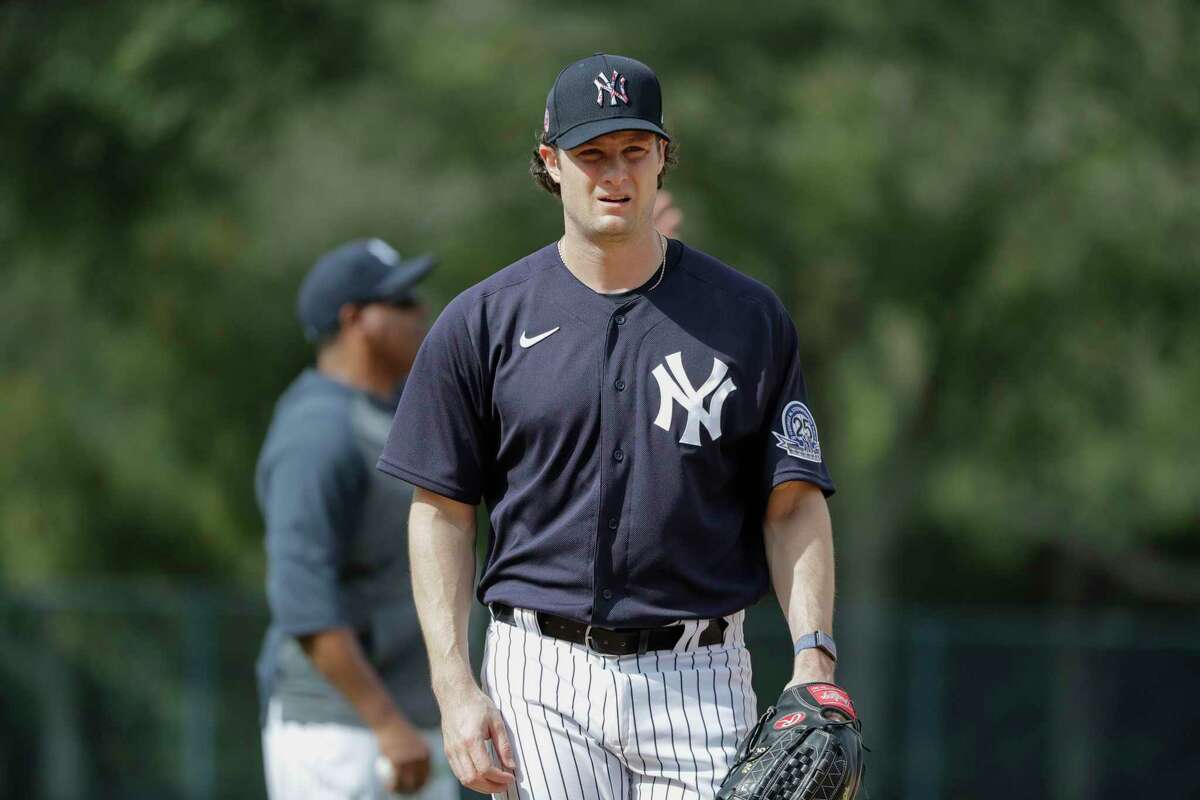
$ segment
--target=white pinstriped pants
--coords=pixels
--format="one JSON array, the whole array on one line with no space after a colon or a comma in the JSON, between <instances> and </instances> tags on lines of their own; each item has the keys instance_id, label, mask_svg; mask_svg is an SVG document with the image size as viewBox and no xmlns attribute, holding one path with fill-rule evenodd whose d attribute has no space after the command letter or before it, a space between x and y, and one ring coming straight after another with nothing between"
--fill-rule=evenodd
<instances>
[{"instance_id":1,"label":"white pinstriped pants","mask_svg":"<svg viewBox=\"0 0 1200 800\"><path fill-rule=\"evenodd\" d=\"M547 800L712 800L731 763L739 743L756 721L756 700L751 684L751 664L743 634L744 611L730 616L724 644L695 647L702 624L686 621L684 634L674 649L627 656L600 656L585 647L541 635L532 612L516 608L512 625L493 620L488 630L482 673L482 687L499 707L514 745L518 766L516 785L495 798Z\"/></svg>"}]
</instances>

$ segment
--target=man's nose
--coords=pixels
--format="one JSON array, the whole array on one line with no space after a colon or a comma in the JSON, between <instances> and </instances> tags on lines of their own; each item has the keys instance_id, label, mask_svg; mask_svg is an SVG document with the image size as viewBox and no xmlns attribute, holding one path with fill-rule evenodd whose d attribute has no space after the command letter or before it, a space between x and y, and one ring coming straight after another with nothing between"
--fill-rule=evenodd
<instances>
[{"instance_id":1,"label":"man's nose","mask_svg":"<svg viewBox=\"0 0 1200 800\"><path fill-rule=\"evenodd\" d=\"M624 158L618 157L606 160L606 165L602 177L603 182L610 185L616 186L622 183L628 177L629 171Z\"/></svg>"}]
</instances>

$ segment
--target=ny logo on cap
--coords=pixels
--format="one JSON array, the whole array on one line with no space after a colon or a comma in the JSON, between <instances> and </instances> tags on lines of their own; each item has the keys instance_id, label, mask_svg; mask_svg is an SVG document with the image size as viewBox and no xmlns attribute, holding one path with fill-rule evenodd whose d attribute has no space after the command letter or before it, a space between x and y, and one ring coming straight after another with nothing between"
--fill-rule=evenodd
<instances>
[{"instance_id":1,"label":"ny logo on cap","mask_svg":"<svg viewBox=\"0 0 1200 800\"><path fill-rule=\"evenodd\" d=\"M630 102L625 90L626 78L619 74L617 70L613 70L611 79L600 73L593 82L597 89L597 105L604 106L604 92L609 93L609 106L616 106L618 98L628 106Z\"/></svg>"},{"instance_id":2,"label":"ny logo on cap","mask_svg":"<svg viewBox=\"0 0 1200 800\"><path fill-rule=\"evenodd\" d=\"M396 266L400 260L400 256L397 251L381 239L373 238L366 243L366 249L380 261L390 266Z\"/></svg>"}]
</instances>

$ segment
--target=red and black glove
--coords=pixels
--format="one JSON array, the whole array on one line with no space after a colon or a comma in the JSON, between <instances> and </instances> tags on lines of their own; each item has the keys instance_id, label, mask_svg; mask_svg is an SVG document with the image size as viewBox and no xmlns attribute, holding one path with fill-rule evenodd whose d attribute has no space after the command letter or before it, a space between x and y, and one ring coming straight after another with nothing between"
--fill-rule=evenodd
<instances>
[{"instance_id":1,"label":"red and black glove","mask_svg":"<svg viewBox=\"0 0 1200 800\"><path fill-rule=\"evenodd\" d=\"M807 683L785 689L776 705L766 712L740 746L733 766L723 782L717 800L854 800L862 785L865 766L860 723L847 693L838 686L828 683Z\"/></svg>"}]
</instances>

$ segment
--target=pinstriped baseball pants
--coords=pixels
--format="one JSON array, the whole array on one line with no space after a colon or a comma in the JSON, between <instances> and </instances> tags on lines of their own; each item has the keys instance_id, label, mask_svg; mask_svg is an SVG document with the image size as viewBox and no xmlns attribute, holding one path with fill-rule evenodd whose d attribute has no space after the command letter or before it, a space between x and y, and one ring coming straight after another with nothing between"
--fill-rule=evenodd
<instances>
[{"instance_id":1,"label":"pinstriped baseball pants","mask_svg":"<svg viewBox=\"0 0 1200 800\"><path fill-rule=\"evenodd\" d=\"M751 684L751 664L743 633L744 611L730 616L724 644L696 647L702 626L694 622L683 623L686 631L674 649L627 656L604 656L578 645L541 635L532 612L516 609L512 625L493 620L488 630L482 673L482 687L500 709L514 747L518 765L516 784L495 798L550 800L693 800L714 798L741 740L756 721L756 700Z\"/></svg>"}]
</instances>

